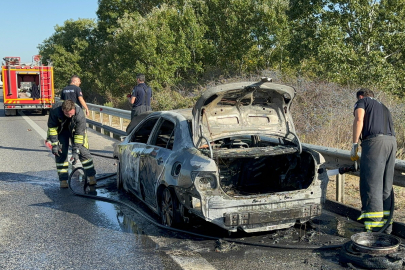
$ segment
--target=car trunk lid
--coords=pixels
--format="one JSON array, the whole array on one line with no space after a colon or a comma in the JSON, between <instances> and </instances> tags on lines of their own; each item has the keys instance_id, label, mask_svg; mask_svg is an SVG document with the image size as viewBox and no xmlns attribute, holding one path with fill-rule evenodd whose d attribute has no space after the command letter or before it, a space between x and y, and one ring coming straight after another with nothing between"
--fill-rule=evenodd
<instances>
[{"instance_id":1,"label":"car trunk lid","mask_svg":"<svg viewBox=\"0 0 405 270\"><path fill-rule=\"evenodd\" d=\"M266 81L256 82L258 83L247 82L235 83L217 86L210 89L203 93L193 108L193 139L196 146L198 147L210 141L228 136L252 134L276 134L280 136L286 136L290 132L295 132L289 108L295 95L295 89L285 85L281 85Z\"/></svg>"}]
</instances>

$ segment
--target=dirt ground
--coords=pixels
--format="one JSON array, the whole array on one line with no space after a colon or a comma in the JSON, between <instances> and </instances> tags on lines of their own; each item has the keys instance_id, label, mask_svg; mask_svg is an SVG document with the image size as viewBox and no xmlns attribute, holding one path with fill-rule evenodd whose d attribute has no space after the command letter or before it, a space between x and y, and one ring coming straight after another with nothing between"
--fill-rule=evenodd
<instances>
[{"instance_id":1,"label":"dirt ground","mask_svg":"<svg viewBox=\"0 0 405 270\"><path fill-rule=\"evenodd\" d=\"M361 204L359 186L359 178L351 175L345 174L345 181L344 185L345 189L345 193L344 194L345 200L344 204L354 207L354 208L361 209ZM405 188L402 187L394 186L395 202L394 221L405 223ZM327 192L327 199L336 201L336 176L331 176L329 182Z\"/></svg>"}]
</instances>

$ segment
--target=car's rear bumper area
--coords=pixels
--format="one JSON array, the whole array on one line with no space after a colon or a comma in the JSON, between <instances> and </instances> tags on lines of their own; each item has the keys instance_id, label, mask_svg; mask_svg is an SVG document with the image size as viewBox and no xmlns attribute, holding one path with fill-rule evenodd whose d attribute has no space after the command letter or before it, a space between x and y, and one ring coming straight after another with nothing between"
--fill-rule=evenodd
<instances>
[{"instance_id":1,"label":"car's rear bumper area","mask_svg":"<svg viewBox=\"0 0 405 270\"><path fill-rule=\"evenodd\" d=\"M317 216L321 214L321 205L317 204L310 204L290 209L284 209L274 210L263 212L254 212L232 213L224 213L224 222L225 226L233 226L248 225L268 223L277 222L285 220L298 219L304 218L304 219L313 217Z\"/></svg>"},{"instance_id":2,"label":"car's rear bumper area","mask_svg":"<svg viewBox=\"0 0 405 270\"><path fill-rule=\"evenodd\" d=\"M263 211L230 212L225 213L221 222L217 219L211 221L227 230L232 231L242 230L246 232L251 232L268 231L287 228L292 226L298 222L305 222L314 217L321 215L322 209L321 204L306 204L302 206L286 209L278 209Z\"/></svg>"}]
</instances>

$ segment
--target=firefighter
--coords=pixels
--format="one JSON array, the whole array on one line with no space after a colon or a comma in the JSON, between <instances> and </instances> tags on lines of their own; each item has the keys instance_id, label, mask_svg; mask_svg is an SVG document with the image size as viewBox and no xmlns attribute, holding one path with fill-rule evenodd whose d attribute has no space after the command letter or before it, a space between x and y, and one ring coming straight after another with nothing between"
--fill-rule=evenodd
<instances>
[{"instance_id":1,"label":"firefighter","mask_svg":"<svg viewBox=\"0 0 405 270\"><path fill-rule=\"evenodd\" d=\"M88 144L86 130L86 119L83 110L71 100L65 100L64 102L56 103L50 111L48 122L48 139L52 146L52 152L55 156L56 166L61 188L68 188L68 160L67 162L69 143L69 138L72 143L72 157L71 159L73 166L79 159L82 164L88 178L89 185L96 185L95 171L92 157L88 149Z\"/></svg>"},{"instance_id":2,"label":"firefighter","mask_svg":"<svg viewBox=\"0 0 405 270\"><path fill-rule=\"evenodd\" d=\"M133 88L132 95L128 96L127 96L129 101L132 105L131 115L131 119L140 114L144 112L150 111L152 110L151 106L152 90L149 86L145 84L145 75L143 74L138 74L137 77L137 85Z\"/></svg>"},{"instance_id":3,"label":"firefighter","mask_svg":"<svg viewBox=\"0 0 405 270\"><path fill-rule=\"evenodd\" d=\"M82 91L80 87L81 83L81 79L76 75L73 75L70 79L70 84L64 88L62 90L61 95L61 99L63 100L67 100L69 99L73 101L77 104L83 109L84 107L86 116L89 116L89 110L85 101L83 97Z\"/></svg>"},{"instance_id":4,"label":"firefighter","mask_svg":"<svg viewBox=\"0 0 405 270\"><path fill-rule=\"evenodd\" d=\"M362 205L362 209L361 215L357 220L363 220L366 231L379 231L385 224L390 214L391 208L391 194L393 183L394 170L397 145L391 114L386 106L374 98L374 94L371 90L363 88L356 93L357 101L354 107L353 138L353 143L351 153L351 159L355 160L359 159L358 153L359 139L361 143L362 150L360 162L360 193ZM392 224L390 224L384 232L390 234L392 230Z\"/></svg>"}]
</instances>

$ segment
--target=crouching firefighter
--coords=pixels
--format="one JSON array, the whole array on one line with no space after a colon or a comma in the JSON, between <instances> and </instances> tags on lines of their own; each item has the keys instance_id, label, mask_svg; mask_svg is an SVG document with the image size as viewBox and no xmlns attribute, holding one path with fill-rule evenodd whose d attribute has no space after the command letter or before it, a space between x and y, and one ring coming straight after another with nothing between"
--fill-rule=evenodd
<instances>
[{"instance_id":1,"label":"crouching firefighter","mask_svg":"<svg viewBox=\"0 0 405 270\"><path fill-rule=\"evenodd\" d=\"M353 161L358 159L358 142L361 137L361 147L362 147L360 163L360 193L362 205L362 211L361 216L357 219L364 221L365 231L379 232L385 225L393 209L391 205L395 161L397 146L391 113L385 105L374 99L374 93L368 89L361 89L356 93L357 101L354 108L353 137L353 144L351 152L351 158ZM390 223L384 232L390 234L392 230L392 219Z\"/></svg>"},{"instance_id":2,"label":"crouching firefighter","mask_svg":"<svg viewBox=\"0 0 405 270\"><path fill-rule=\"evenodd\" d=\"M71 159L73 166L79 159L82 164L85 172L88 178L88 185L96 185L95 170L92 157L88 149L88 144L86 130L86 119L83 110L71 100L65 100L64 102L56 103L50 111L48 122L48 136L47 140L52 144L52 152L55 156L56 166L61 188L68 188L68 166L69 164L67 160L69 145L69 139L72 143L72 155Z\"/></svg>"}]
</instances>

